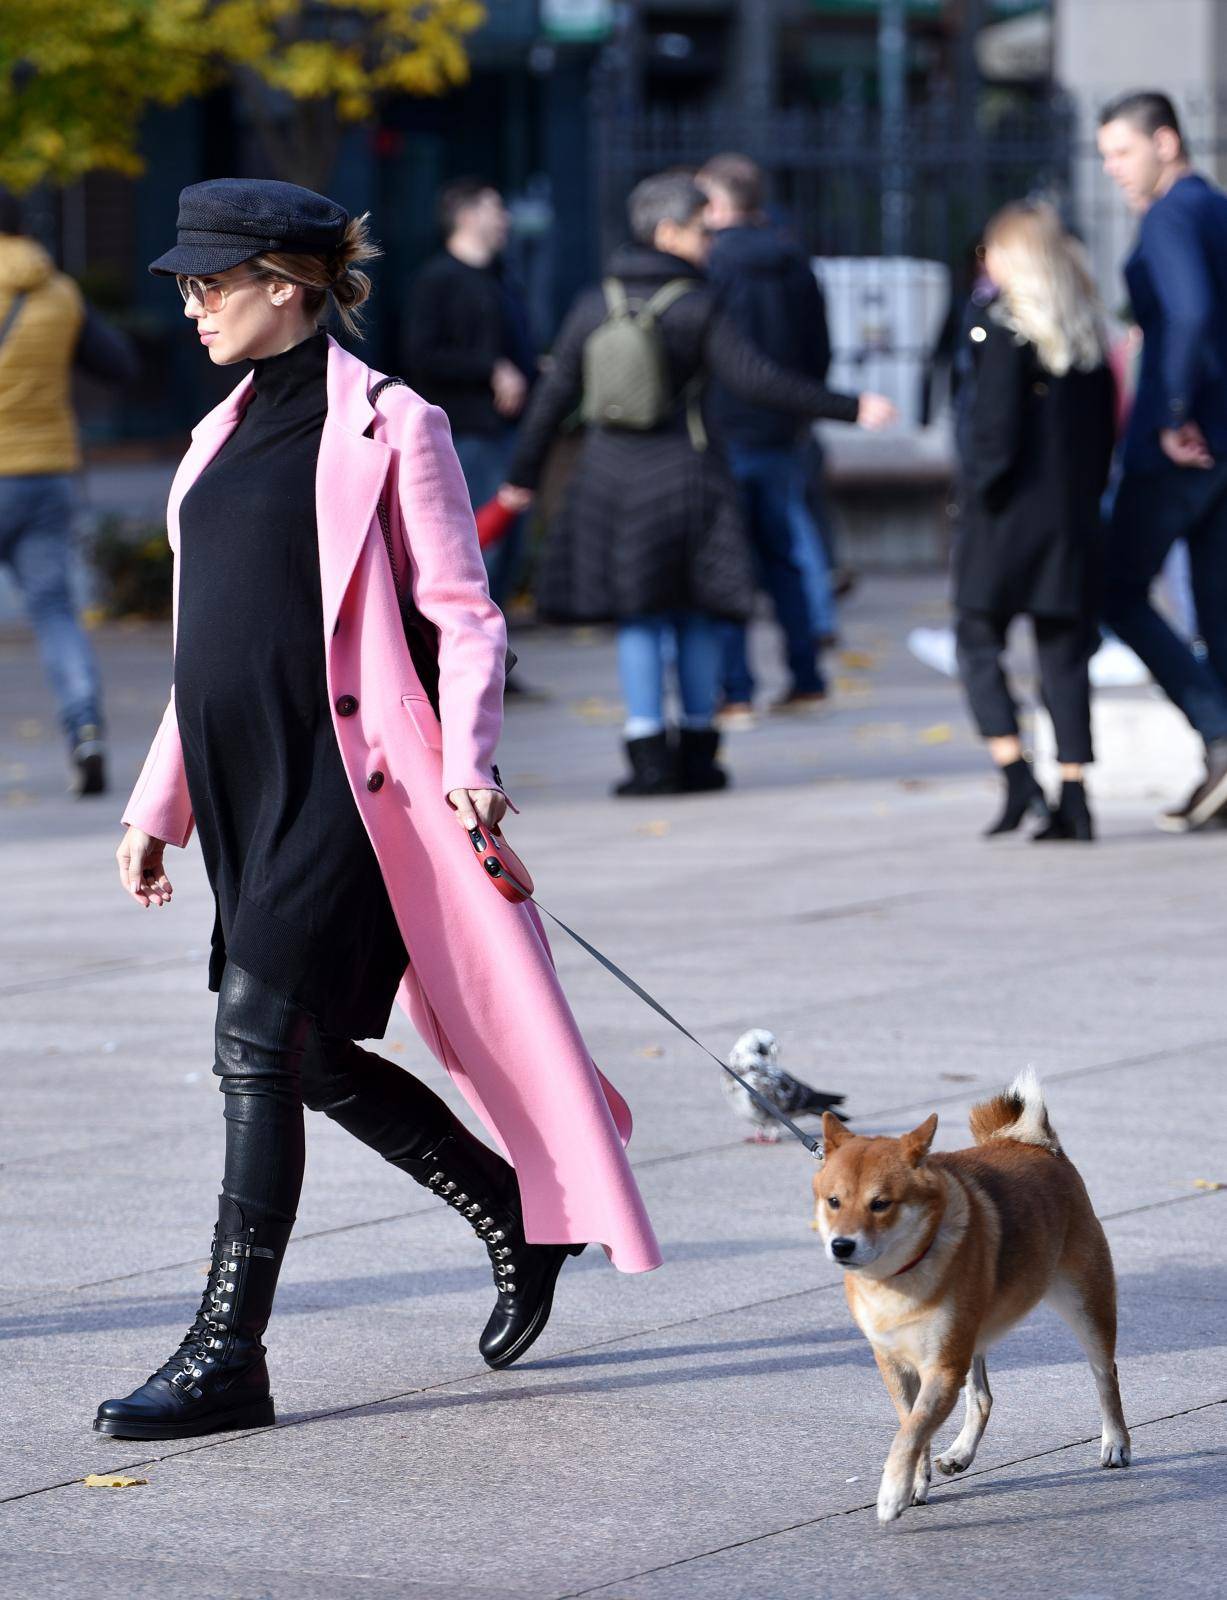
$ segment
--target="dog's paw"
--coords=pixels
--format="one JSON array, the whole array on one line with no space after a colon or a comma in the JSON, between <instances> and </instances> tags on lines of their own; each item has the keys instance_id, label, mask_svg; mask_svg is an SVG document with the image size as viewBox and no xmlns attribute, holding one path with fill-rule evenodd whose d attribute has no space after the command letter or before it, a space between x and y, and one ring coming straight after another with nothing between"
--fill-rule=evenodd
<instances>
[{"instance_id":1,"label":"dog's paw","mask_svg":"<svg viewBox=\"0 0 1227 1600\"><path fill-rule=\"evenodd\" d=\"M946 1476L953 1476L963 1472L970 1465L971 1457L965 1453L952 1446L949 1450L937 1456L934 1463L940 1473Z\"/></svg>"},{"instance_id":2,"label":"dog's paw","mask_svg":"<svg viewBox=\"0 0 1227 1600\"><path fill-rule=\"evenodd\" d=\"M1131 1447L1128 1439L1105 1438L1101 1445L1101 1466L1108 1469L1129 1467L1131 1461Z\"/></svg>"},{"instance_id":3,"label":"dog's paw","mask_svg":"<svg viewBox=\"0 0 1227 1600\"><path fill-rule=\"evenodd\" d=\"M884 1478L881 1484L877 1500L877 1517L880 1524L884 1526L898 1519L912 1501L912 1483L901 1483Z\"/></svg>"}]
</instances>

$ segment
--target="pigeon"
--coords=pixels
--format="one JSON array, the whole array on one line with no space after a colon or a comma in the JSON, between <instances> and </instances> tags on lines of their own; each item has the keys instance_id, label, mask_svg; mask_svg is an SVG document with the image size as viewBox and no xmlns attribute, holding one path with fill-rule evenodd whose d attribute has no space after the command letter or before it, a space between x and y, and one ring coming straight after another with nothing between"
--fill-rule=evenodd
<instances>
[{"instance_id":1,"label":"pigeon","mask_svg":"<svg viewBox=\"0 0 1227 1600\"><path fill-rule=\"evenodd\" d=\"M835 1108L842 1103L844 1096L816 1090L787 1073L778 1064L779 1048L777 1038L768 1030L757 1028L746 1031L734 1044L728 1059L729 1065L764 1099L791 1117L831 1110L844 1121L843 1115ZM753 1125L756 1131L746 1139L749 1143L772 1144L780 1141L784 1131L783 1125L761 1108L735 1079L726 1076L724 1086L736 1114Z\"/></svg>"}]
</instances>

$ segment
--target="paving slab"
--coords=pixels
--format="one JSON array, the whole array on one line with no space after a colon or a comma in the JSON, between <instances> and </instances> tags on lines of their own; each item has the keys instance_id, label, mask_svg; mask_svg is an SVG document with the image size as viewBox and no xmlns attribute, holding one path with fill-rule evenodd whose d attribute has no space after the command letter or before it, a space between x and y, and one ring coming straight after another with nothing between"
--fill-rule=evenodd
<instances>
[{"instance_id":1,"label":"paving slab","mask_svg":"<svg viewBox=\"0 0 1227 1600\"><path fill-rule=\"evenodd\" d=\"M906 628L941 616L939 586L923 578L874 581L849 609L835 707L817 719L772 718L727 744L736 785L727 795L620 805L606 791L617 764L617 708L608 636L529 634L519 643L524 678L552 696L511 709L502 766L522 811L513 828L547 903L634 971L721 1053L746 1026L771 1026L793 1071L845 1094L859 1129L897 1133L938 1108L942 1147L965 1143L968 1107L1029 1064L1043 1075L1054 1122L1105 1221L1120 1280L1120 1370L1137 1463L1127 1474L1098 1471L1093 1386L1064 1324L1041 1310L992 1353L994 1415L974 1471L884 1533L869 1510L894 1420L871 1357L810 1227L810 1159L797 1145L747 1146L713 1066L559 934L558 965L595 1054L634 1106L633 1160L665 1250L663 1270L622 1278L595 1249L567 1266L550 1327L529 1358L506 1374L488 1373L474 1347L492 1297L483 1252L447 1211L323 1119L309 1118L308 1180L268 1342L281 1423L273 1430L151 1447L98 1438L88 1427L97 1400L138 1383L178 1340L198 1296L223 1143L203 961L212 912L197 848L172 853L173 909L137 914L114 887L117 801L72 802L29 638L0 631L0 865L11 914L0 923L0 1182L6 1226L0 1273L5 1442L0 1454L0 1581L20 1596L360 1597L699 1600L903 1600L936 1589L1113 1600L1222 1587L1227 1276L1223 982L1225 830L1177 840L1154 831L1150 811L1188 785L1188 749L1151 693L1114 691L1093 783L1102 838L1090 851L978 838L998 798L953 686L907 656ZM164 628L102 629L117 790L137 771L170 680ZM460 1103L402 1017L377 1048ZM85 1489L84 1474L125 1468L151 1481L131 1490ZM768 689L779 683L776 648L765 629L753 641Z\"/></svg>"}]
</instances>

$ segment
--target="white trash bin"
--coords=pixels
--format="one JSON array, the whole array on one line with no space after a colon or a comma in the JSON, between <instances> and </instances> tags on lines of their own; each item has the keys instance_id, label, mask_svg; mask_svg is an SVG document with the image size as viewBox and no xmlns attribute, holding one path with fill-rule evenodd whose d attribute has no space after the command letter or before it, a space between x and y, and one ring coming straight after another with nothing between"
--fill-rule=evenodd
<instances>
[{"instance_id":1,"label":"white trash bin","mask_svg":"<svg viewBox=\"0 0 1227 1600\"><path fill-rule=\"evenodd\" d=\"M943 263L911 258L814 258L811 264L825 294L833 357L828 382L832 388L851 392L870 391L886 395L895 403L904 426L921 425L924 382L950 304L950 271Z\"/></svg>"}]
</instances>

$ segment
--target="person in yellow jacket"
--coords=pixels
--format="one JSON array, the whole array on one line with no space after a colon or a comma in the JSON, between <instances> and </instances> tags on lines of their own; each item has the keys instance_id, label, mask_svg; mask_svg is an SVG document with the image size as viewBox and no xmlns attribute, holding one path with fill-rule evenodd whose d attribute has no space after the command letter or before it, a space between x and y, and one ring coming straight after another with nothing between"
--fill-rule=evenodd
<instances>
[{"instance_id":1,"label":"person in yellow jacket","mask_svg":"<svg viewBox=\"0 0 1227 1600\"><path fill-rule=\"evenodd\" d=\"M73 280L57 270L42 245L22 235L20 207L12 197L0 194L0 562L10 570L22 594L69 745L79 794L99 794L106 790L101 685L95 656L76 616L70 589L71 537L75 495L73 477L82 463L71 399L73 365L115 382L133 377L137 366L130 345L91 311Z\"/></svg>"}]
</instances>

